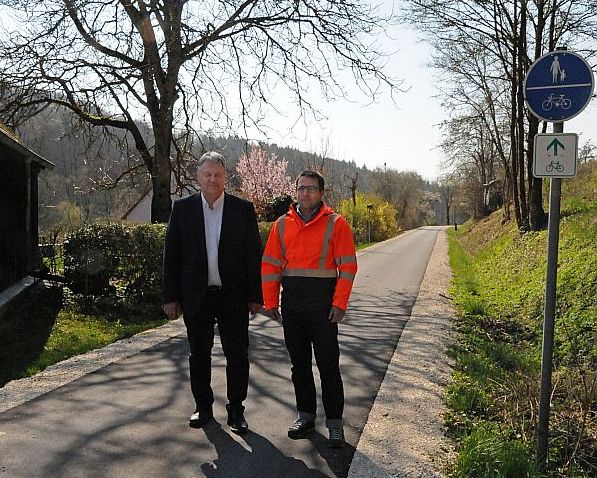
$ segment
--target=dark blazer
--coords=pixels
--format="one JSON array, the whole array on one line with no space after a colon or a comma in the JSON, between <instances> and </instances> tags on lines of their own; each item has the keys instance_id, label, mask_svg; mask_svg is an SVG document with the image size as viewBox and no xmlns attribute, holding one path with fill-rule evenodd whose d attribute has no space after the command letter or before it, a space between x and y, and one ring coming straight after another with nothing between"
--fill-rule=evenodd
<instances>
[{"instance_id":1,"label":"dark blazer","mask_svg":"<svg viewBox=\"0 0 597 478\"><path fill-rule=\"evenodd\" d=\"M172 209L165 241L163 272L163 281L164 303L177 301L181 303L184 316L189 317L195 315L199 312L205 299L208 282L208 272L202 199L198 193L175 201ZM244 302L263 303L260 269L262 249L255 211L252 203L232 195L225 193L218 253L219 272L225 294Z\"/></svg>"}]
</instances>

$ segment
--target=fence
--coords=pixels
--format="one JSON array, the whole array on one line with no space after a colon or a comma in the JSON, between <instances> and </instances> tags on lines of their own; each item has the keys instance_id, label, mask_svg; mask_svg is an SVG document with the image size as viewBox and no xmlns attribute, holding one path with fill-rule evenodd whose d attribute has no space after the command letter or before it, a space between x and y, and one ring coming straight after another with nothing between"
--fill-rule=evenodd
<instances>
[{"instance_id":1,"label":"fence","mask_svg":"<svg viewBox=\"0 0 597 478\"><path fill-rule=\"evenodd\" d=\"M4 254L0 255L0 292L10 287L28 275L32 275L38 278L61 282L61 277L63 273L64 253L64 248L62 244L39 244L38 249L39 256L41 263L41 267L35 267L39 270L30 270L31 268L27 266L23 257Z\"/></svg>"}]
</instances>

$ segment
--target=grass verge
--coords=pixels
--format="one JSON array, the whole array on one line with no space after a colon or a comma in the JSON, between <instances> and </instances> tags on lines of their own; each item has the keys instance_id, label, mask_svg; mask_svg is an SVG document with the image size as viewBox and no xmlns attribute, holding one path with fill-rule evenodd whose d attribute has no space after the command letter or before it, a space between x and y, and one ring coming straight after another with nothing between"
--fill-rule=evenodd
<instances>
[{"instance_id":1,"label":"grass verge","mask_svg":"<svg viewBox=\"0 0 597 478\"><path fill-rule=\"evenodd\" d=\"M0 387L11 380L34 375L49 366L70 357L84 353L165 323L160 307L154 304L138 304L128 303L124 300L75 296L71 294L63 294L60 288L44 286L40 284L14 303L0 322Z\"/></svg>"},{"instance_id":2,"label":"grass verge","mask_svg":"<svg viewBox=\"0 0 597 478\"><path fill-rule=\"evenodd\" d=\"M360 243L355 245L355 250L359 251L360 250L365 249L377 243L375 242L363 242L365 243Z\"/></svg>"},{"instance_id":3,"label":"grass verge","mask_svg":"<svg viewBox=\"0 0 597 478\"><path fill-rule=\"evenodd\" d=\"M476 224L468 224L457 232L449 230L450 260L454 275L451 293L461 315L456 322L457 338L449 353L456 360L453 381L447 391L448 412L446 421L460 453L448 471L450 476L467 478L508 477L538 477L534 455L540 376L540 365L547 242L546 231L518 235L513 224L501 225L501 212ZM597 255L593 244L597 233L597 165L591 164L581 171L578 178L564 184L560 236L557 307L554 352L553 391L550 424L549 477L585 478L597 476Z\"/></svg>"}]
</instances>

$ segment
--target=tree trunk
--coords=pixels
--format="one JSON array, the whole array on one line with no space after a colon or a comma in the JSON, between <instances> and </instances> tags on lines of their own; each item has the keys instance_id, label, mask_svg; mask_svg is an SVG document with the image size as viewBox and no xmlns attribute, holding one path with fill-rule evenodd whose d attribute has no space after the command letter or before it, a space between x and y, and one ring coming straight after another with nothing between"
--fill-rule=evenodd
<instances>
[{"instance_id":1,"label":"tree trunk","mask_svg":"<svg viewBox=\"0 0 597 478\"><path fill-rule=\"evenodd\" d=\"M154 122L154 136L155 140L154 167L152 173L152 178L153 194L151 208L151 223L167 223L169 219L172 205L170 193L171 175L170 154L172 134L172 123L166 120L161 124Z\"/></svg>"},{"instance_id":2,"label":"tree trunk","mask_svg":"<svg viewBox=\"0 0 597 478\"><path fill-rule=\"evenodd\" d=\"M516 42L517 62L516 74L517 88L516 100L517 110L517 115L516 119L517 127L517 147L518 151L517 158L519 163L518 165L520 196L521 220L520 229L523 233L529 230L529 214L525 178L525 153L524 144L525 136L523 82L524 84L525 71L524 67L526 56L526 17L527 13L526 8L526 0L521 0L521 16L520 33Z\"/></svg>"},{"instance_id":3,"label":"tree trunk","mask_svg":"<svg viewBox=\"0 0 597 478\"><path fill-rule=\"evenodd\" d=\"M446 225L449 225L450 223L450 203L448 199L446 197Z\"/></svg>"},{"instance_id":4,"label":"tree trunk","mask_svg":"<svg viewBox=\"0 0 597 478\"><path fill-rule=\"evenodd\" d=\"M530 229L534 231L545 229L547 226L547 216L543 207L543 182L541 178L535 178L533 174L534 150L534 140L539 128L539 119L531 114L529 117L529 128L527 148L527 166L529 199L530 221ZM534 59L540 58L542 51L542 41L544 34L546 22L545 13L545 2L540 0L537 4L537 15L536 38L534 47ZM550 46L553 42L553 35L550 33Z\"/></svg>"},{"instance_id":5,"label":"tree trunk","mask_svg":"<svg viewBox=\"0 0 597 478\"><path fill-rule=\"evenodd\" d=\"M534 138L538 132L539 120L531 115L529 122L529 131L527 147L527 169L529 188L529 194L530 230L537 231L547 228L547 216L543 207L543 190L542 178L535 178L533 174L534 148Z\"/></svg>"},{"instance_id":6,"label":"tree trunk","mask_svg":"<svg viewBox=\"0 0 597 478\"><path fill-rule=\"evenodd\" d=\"M518 88L517 75L517 66L518 58L516 45L513 45L511 53L512 67L510 79L511 83L510 128L510 181L516 222L519 230L522 228L522 221L519 197L518 178L518 153L516 137L517 135L517 92ZM517 25L513 23L513 37L516 38L518 34L517 29ZM514 3L514 13L513 18L516 19L518 14L517 10L517 0Z\"/></svg>"},{"instance_id":7,"label":"tree trunk","mask_svg":"<svg viewBox=\"0 0 597 478\"><path fill-rule=\"evenodd\" d=\"M519 231L522 227L522 219L519 199L518 180L518 151L516 145L516 77L513 72L512 81L512 90L511 94L512 98L510 128L510 150L511 166L509 170L510 174L510 183L514 209L515 218Z\"/></svg>"},{"instance_id":8,"label":"tree trunk","mask_svg":"<svg viewBox=\"0 0 597 478\"><path fill-rule=\"evenodd\" d=\"M170 178L171 174L168 166L163 164L165 162L155 157L155 175L151 177L152 181L153 193L151 205L151 223L167 223L169 220L171 209L170 184Z\"/></svg>"},{"instance_id":9,"label":"tree trunk","mask_svg":"<svg viewBox=\"0 0 597 478\"><path fill-rule=\"evenodd\" d=\"M502 224L508 223L511 219L511 213L510 209L511 199L510 174L510 170L509 166L505 163L505 173L502 187L503 197L503 213Z\"/></svg>"}]
</instances>

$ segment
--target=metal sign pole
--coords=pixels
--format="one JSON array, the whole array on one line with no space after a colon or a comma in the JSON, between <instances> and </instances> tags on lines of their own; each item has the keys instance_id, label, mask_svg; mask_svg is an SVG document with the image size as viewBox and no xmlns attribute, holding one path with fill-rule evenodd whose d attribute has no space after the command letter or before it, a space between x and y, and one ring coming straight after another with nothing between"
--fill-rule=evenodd
<instances>
[{"instance_id":1,"label":"metal sign pole","mask_svg":"<svg viewBox=\"0 0 597 478\"><path fill-rule=\"evenodd\" d=\"M550 179L550 194L548 224L548 239L547 264L543 333L541 379L540 401L537 431L537 461L540 471L545 471L547 467L547 460L549 433L549 423L550 403L552 384L552 369L556 296L560 216L561 190L562 178L554 177ZM564 122L553 123L553 133L563 133Z\"/></svg>"},{"instance_id":2,"label":"metal sign pole","mask_svg":"<svg viewBox=\"0 0 597 478\"><path fill-rule=\"evenodd\" d=\"M528 70L523 86L526 105L532 114L542 120L553 123L553 137L543 134L535 136L535 153L533 171L534 177L551 177L548 234L547 268L544 313L541 377L540 404L537 428L537 464L542 472L547 468L550 402L552 387L552 372L559 233L561 190L562 177L572 177L576 176L578 139L577 135L563 135L564 122L578 115L590 102L594 88L594 77L590 66L584 58L563 48L556 48L537 59ZM537 152L541 143L541 157Z\"/></svg>"}]
</instances>

